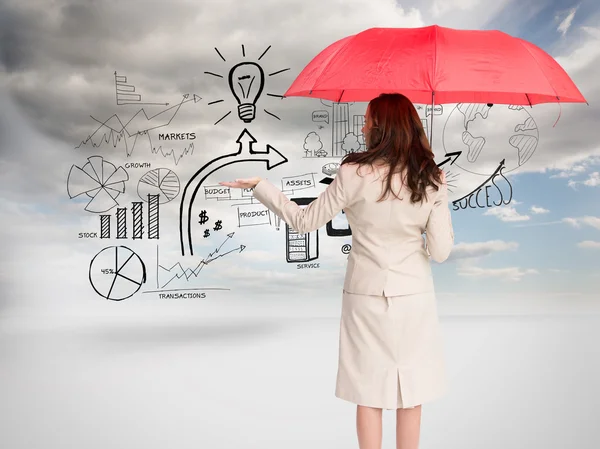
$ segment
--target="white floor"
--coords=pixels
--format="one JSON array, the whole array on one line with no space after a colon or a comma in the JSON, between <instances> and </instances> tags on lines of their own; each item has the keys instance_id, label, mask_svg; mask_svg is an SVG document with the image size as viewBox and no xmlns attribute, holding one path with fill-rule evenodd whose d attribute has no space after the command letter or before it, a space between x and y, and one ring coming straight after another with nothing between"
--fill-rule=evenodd
<instances>
[{"instance_id":1,"label":"white floor","mask_svg":"<svg viewBox=\"0 0 600 449\"><path fill-rule=\"evenodd\" d=\"M238 318L158 317L141 319L100 317L72 319L54 324L20 326L18 319L0 321L0 447L8 449L270 449L357 449L355 433L355 406L334 397L339 322L334 318ZM600 315L551 317L441 317L446 340L451 392L439 402L423 405L421 449L599 449L600 427L597 423L597 410L600 405ZM394 411L384 412L384 448L394 448Z\"/></svg>"}]
</instances>

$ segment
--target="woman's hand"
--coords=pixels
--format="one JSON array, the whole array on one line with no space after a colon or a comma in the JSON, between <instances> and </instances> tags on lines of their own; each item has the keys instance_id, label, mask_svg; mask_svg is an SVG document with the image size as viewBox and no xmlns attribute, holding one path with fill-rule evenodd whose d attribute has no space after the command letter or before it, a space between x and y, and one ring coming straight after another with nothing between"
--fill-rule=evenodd
<instances>
[{"instance_id":1,"label":"woman's hand","mask_svg":"<svg viewBox=\"0 0 600 449\"><path fill-rule=\"evenodd\" d=\"M252 177L254 178L237 179L233 182L219 182L220 185L236 188L240 188L244 189L253 188L261 181L261 177Z\"/></svg>"}]
</instances>

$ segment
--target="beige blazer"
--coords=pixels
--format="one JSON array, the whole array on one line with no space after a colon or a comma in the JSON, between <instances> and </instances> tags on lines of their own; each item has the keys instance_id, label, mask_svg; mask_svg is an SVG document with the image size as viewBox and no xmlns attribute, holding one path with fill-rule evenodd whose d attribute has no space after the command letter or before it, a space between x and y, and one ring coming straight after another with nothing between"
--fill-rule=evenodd
<instances>
[{"instance_id":1,"label":"beige blazer","mask_svg":"<svg viewBox=\"0 0 600 449\"><path fill-rule=\"evenodd\" d=\"M385 172L385 167L361 167L358 174L356 164L343 164L332 182L310 205L302 207L292 201L269 181L262 180L255 186L253 195L298 233L305 234L320 228L330 221L343 209L352 232L352 247L349 255L343 289L347 292L372 295L395 296L434 290L430 259L441 263L448 258L454 243L454 236L448 199L447 183L443 182L438 191L431 187L427 189L428 197L422 204L410 202L410 194L402 183L405 173L394 175L392 186L397 193L400 187L400 201L391 194L383 201L377 202L383 187L381 177Z\"/></svg>"}]
</instances>

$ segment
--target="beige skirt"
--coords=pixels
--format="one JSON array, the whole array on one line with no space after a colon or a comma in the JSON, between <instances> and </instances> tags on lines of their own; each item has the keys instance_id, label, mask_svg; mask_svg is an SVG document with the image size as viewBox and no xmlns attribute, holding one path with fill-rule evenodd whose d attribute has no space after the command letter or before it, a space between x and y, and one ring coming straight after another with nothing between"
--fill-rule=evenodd
<instances>
[{"instance_id":1,"label":"beige skirt","mask_svg":"<svg viewBox=\"0 0 600 449\"><path fill-rule=\"evenodd\" d=\"M447 385L444 350L434 291L393 297L375 296L349 293L344 291L340 324L339 347L339 359L335 397L360 405L391 410L399 408L410 408L437 399L446 393Z\"/></svg>"}]
</instances>

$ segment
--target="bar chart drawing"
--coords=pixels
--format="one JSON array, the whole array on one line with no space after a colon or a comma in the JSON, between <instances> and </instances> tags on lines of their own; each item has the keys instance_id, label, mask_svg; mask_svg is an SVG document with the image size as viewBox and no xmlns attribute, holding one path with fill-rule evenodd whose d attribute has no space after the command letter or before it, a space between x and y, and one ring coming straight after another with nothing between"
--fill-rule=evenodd
<instances>
[{"instance_id":1,"label":"bar chart drawing","mask_svg":"<svg viewBox=\"0 0 600 449\"><path fill-rule=\"evenodd\" d=\"M127 208L118 208L116 213L117 227L117 234L116 239L127 239L127 223L126 216Z\"/></svg>"},{"instance_id":2,"label":"bar chart drawing","mask_svg":"<svg viewBox=\"0 0 600 449\"><path fill-rule=\"evenodd\" d=\"M158 213L159 209L159 199L160 195L156 194L148 194L148 239L159 239L159 217Z\"/></svg>"},{"instance_id":3,"label":"bar chart drawing","mask_svg":"<svg viewBox=\"0 0 600 449\"><path fill-rule=\"evenodd\" d=\"M100 238L102 239L106 239L110 238L110 215L100 215L100 228L101 226L100 234Z\"/></svg>"},{"instance_id":4,"label":"bar chart drawing","mask_svg":"<svg viewBox=\"0 0 600 449\"><path fill-rule=\"evenodd\" d=\"M154 103L142 102L142 98L141 94L136 93L136 87L132 84L128 83L126 76L117 74L117 70L114 73L115 84L116 102L117 105L129 105L133 104L154 105L159 105L168 106L170 103Z\"/></svg>"},{"instance_id":5,"label":"bar chart drawing","mask_svg":"<svg viewBox=\"0 0 600 449\"><path fill-rule=\"evenodd\" d=\"M159 219L160 195L156 194L149 194L147 204L147 232L146 234L148 239L160 239L160 234ZM131 213L131 221L133 230L132 237L135 241L143 238L145 229L143 205L142 201L132 202ZM128 239L128 219L126 207L119 207L116 211L116 239ZM112 216L107 214L99 215L100 223L100 239L111 239L111 224Z\"/></svg>"},{"instance_id":6,"label":"bar chart drawing","mask_svg":"<svg viewBox=\"0 0 600 449\"><path fill-rule=\"evenodd\" d=\"M143 235L143 227L142 206L143 202L133 202L132 205L133 227L133 239L142 239Z\"/></svg>"}]
</instances>

